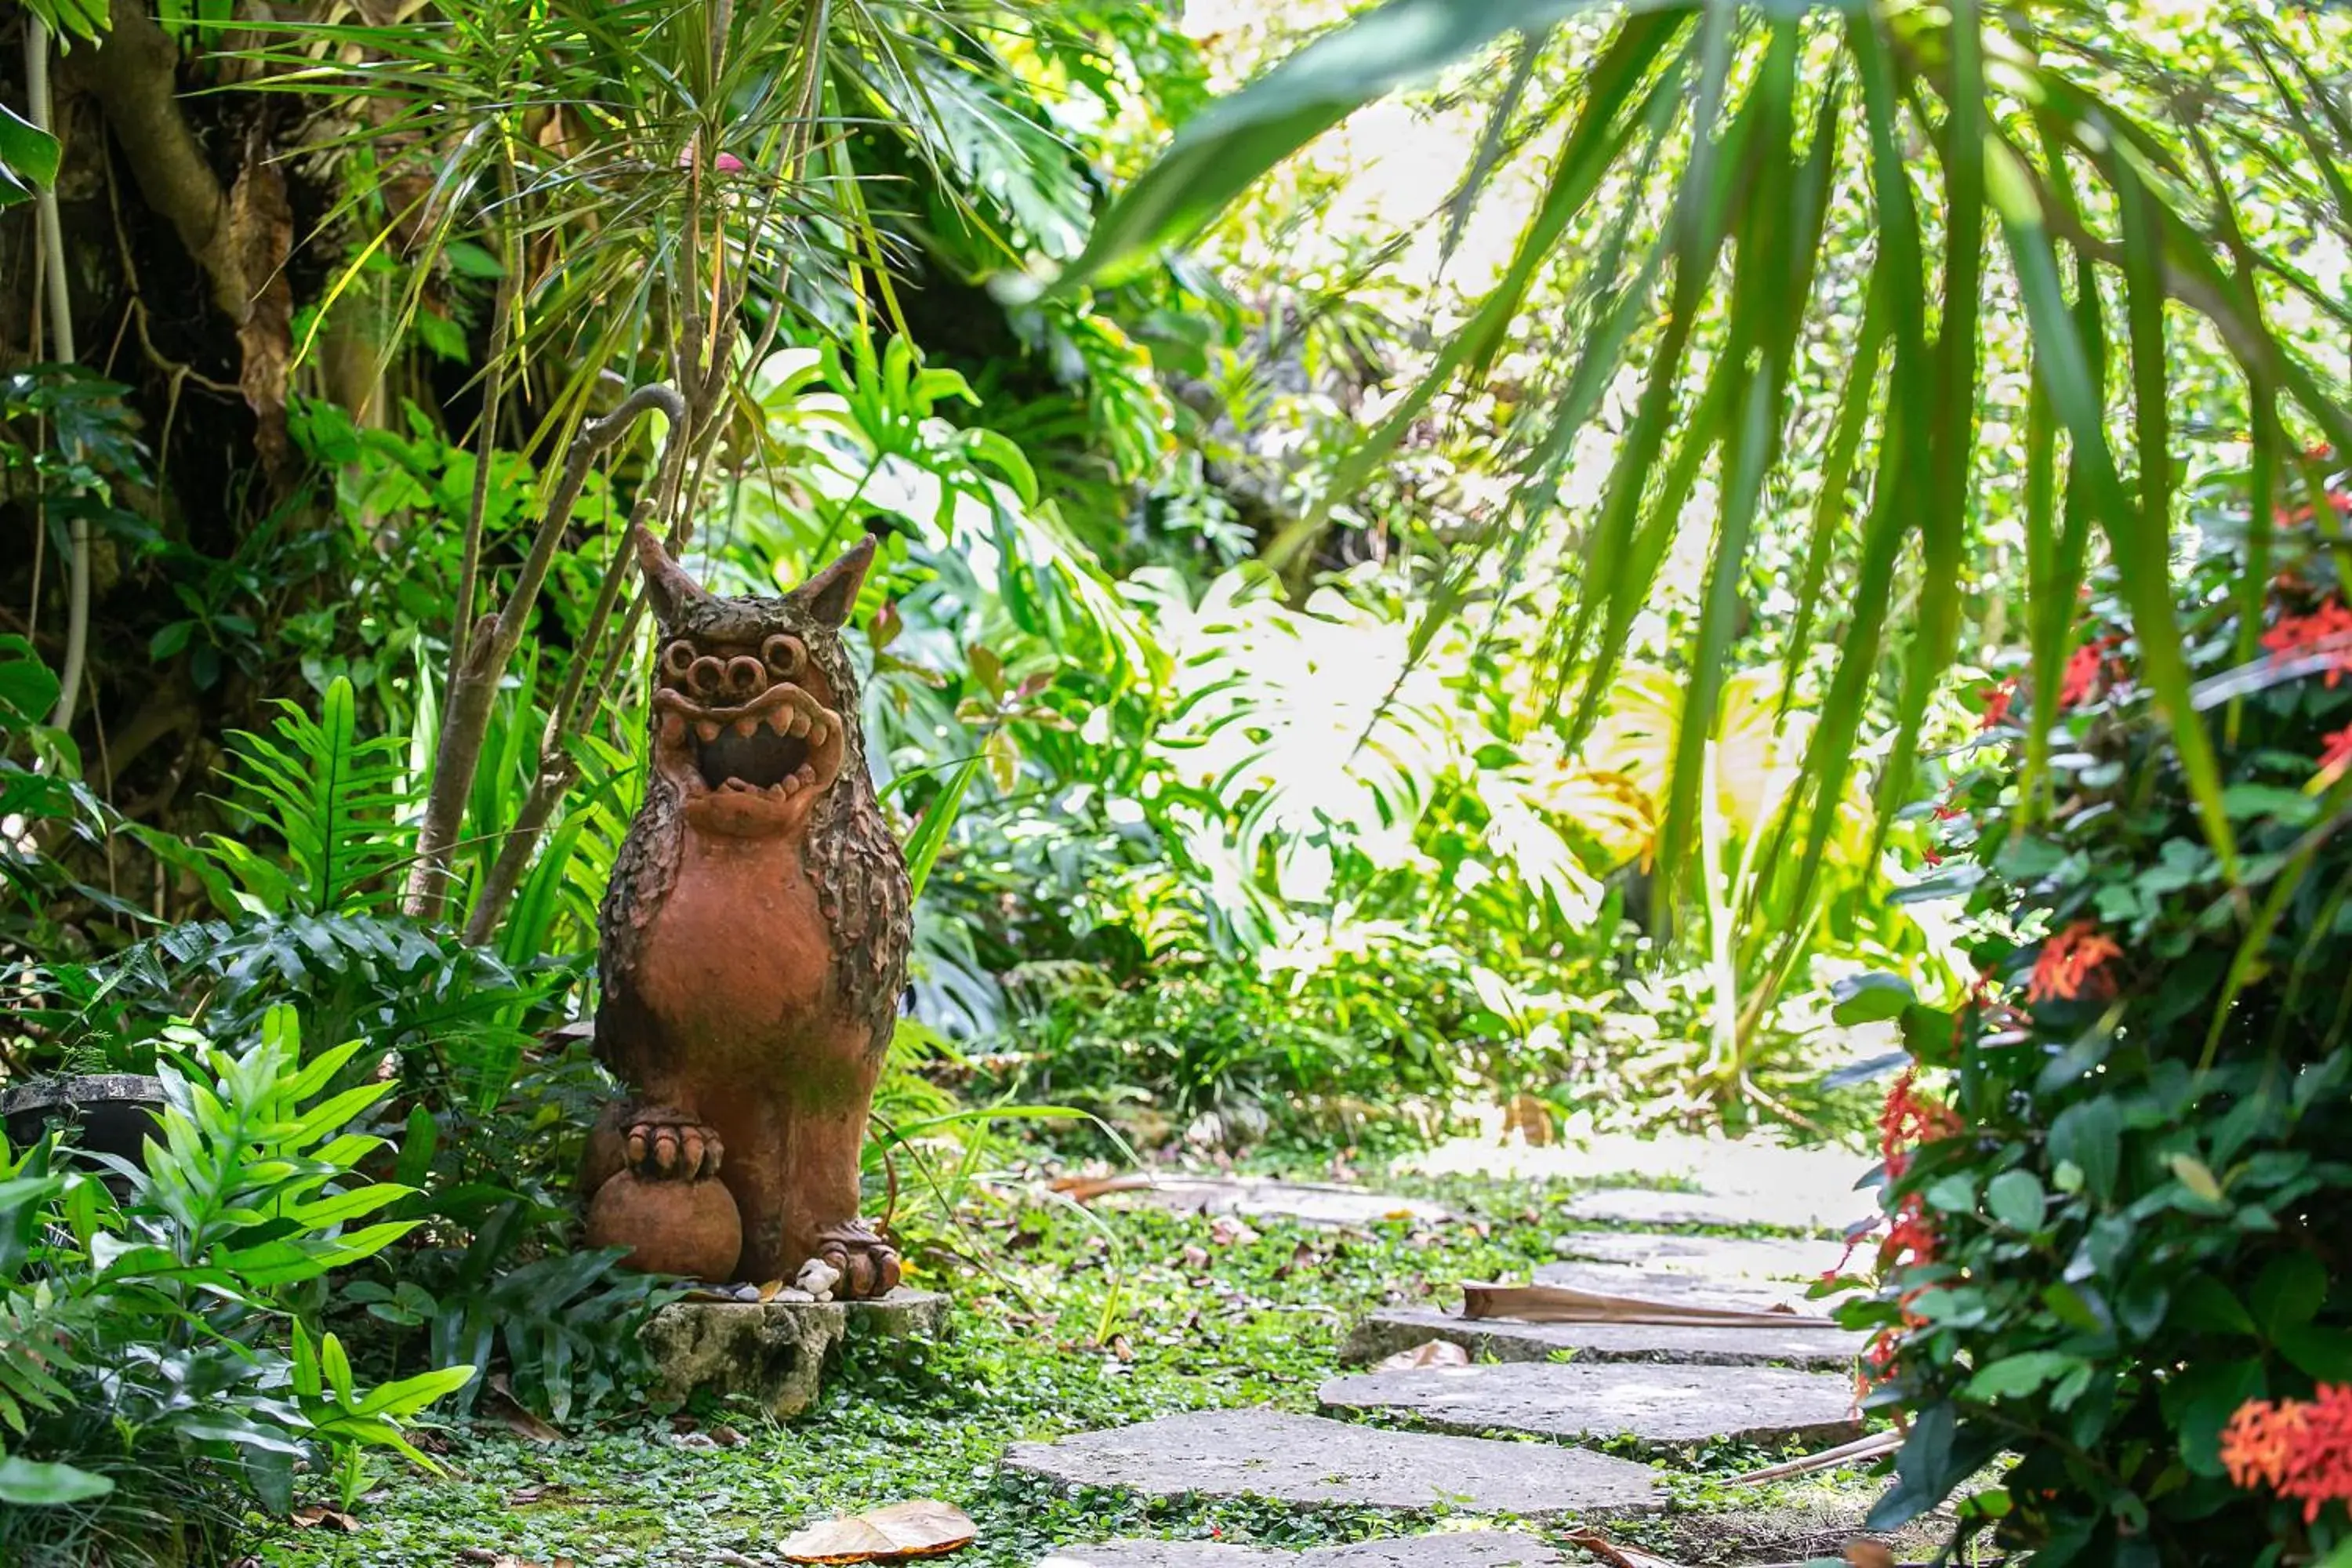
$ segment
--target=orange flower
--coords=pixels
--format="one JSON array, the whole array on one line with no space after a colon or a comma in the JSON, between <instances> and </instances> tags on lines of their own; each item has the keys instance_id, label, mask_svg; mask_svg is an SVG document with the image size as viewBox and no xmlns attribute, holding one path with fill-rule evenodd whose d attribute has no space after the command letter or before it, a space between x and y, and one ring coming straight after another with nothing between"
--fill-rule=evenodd
<instances>
[{"instance_id":1,"label":"orange flower","mask_svg":"<svg viewBox=\"0 0 2352 1568\"><path fill-rule=\"evenodd\" d=\"M1984 712L1979 723L1979 731L1990 730L2009 721L2017 685L2016 677L2011 677L1979 692Z\"/></svg>"},{"instance_id":2,"label":"orange flower","mask_svg":"<svg viewBox=\"0 0 2352 1568\"><path fill-rule=\"evenodd\" d=\"M2276 1489L2286 1480L2295 1443L2305 1425L2305 1406L2292 1401L2277 1403L2249 1399L2232 1415L2221 1436L2221 1457L2233 1485L2247 1490L2260 1485Z\"/></svg>"},{"instance_id":3,"label":"orange flower","mask_svg":"<svg viewBox=\"0 0 2352 1568\"><path fill-rule=\"evenodd\" d=\"M2352 1500L2352 1386L2322 1384L2311 1401L2247 1401L2234 1414L2221 1435L2221 1458L2233 1483L2244 1489L2264 1485L2284 1498L2305 1502L2306 1522L2315 1521L2326 1502Z\"/></svg>"},{"instance_id":4,"label":"orange flower","mask_svg":"<svg viewBox=\"0 0 2352 1568\"><path fill-rule=\"evenodd\" d=\"M2121 954L2121 948L2088 921L2078 921L2044 941L2026 991L2029 1005L2054 999L2076 1000L2086 983L2111 988L2113 979L2101 972L2105 962Z\"/></svg>"},{"instance_id":5,"label":"orange flower","mask_svg":"<svg viewBox=\"0 0 2352 1568\"><path fill-rule=\"evenodd\" d=\"M2332 785L2352 762L2352 724L2324 737L2314 784L2322 787Z\"/></svg>"}]
</instances>

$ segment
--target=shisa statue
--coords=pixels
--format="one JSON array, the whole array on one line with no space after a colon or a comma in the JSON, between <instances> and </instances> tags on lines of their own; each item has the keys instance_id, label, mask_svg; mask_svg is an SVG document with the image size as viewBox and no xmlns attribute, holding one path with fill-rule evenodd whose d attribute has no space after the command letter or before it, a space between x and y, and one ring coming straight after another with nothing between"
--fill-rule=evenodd
<instances>
[{"instance_id":1,"label":"shisa statue","mask_svg":"<svg viewBox=\"0 0 2352 1568\"><path fill-rule=\"evenodd\" d=\"M856 679L840 637L874 553L870 538L783 597L711 595L642 528L635 540L659 626L646 797L621 849L600 916L602 999L593 1028L597 1056L631 1090L592 1134L583 1175L592 1245L631 1247L633 1265L717 1281L794 1282L814 1258L839 1276L830 1289L846 1300L881 1296L899 1282L898 1256L860 1215L860 1158L873 1094L891 1037L910 942L910 887L903 854L882 816L865 761Z\"/></svg>"}]
</instances>

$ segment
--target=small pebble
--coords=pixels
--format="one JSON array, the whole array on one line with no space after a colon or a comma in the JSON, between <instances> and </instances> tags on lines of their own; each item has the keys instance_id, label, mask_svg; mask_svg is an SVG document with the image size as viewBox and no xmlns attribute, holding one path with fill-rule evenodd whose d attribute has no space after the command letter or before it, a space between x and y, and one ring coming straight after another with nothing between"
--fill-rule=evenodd
<instances>
[{"instance_id":1,"label":"small pebble","mask_svg":"<svg viewBox=\"0 0 2352 1568\"><path fill-rule=\"evenodd\" d=\"M787 1287L776 1294L776 1301L801 1304L814 1303L817 1299L813 1293L796 1287Z\"/></svg>"}]
</instances>

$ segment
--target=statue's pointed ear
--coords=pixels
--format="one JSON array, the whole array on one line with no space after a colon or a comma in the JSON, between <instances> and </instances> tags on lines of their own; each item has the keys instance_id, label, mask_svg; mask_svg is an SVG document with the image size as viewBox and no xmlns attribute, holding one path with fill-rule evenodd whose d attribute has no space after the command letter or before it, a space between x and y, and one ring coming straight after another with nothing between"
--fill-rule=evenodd
<instances>
[{"instance_id":1,"label":"statue's pointed ear","mask_svg":"<svg viewBox=\"0 0 2352 1568\"><path fill-rule=\"evenodd\" d=\"M665 545L642 523L632 526L639 563L657 616L665 622L673 621L684 605L709 597L706 590L670 556Z\"/></svg>"},{"instance_id":2,"label":"statue's pointed ear","mask_svg":"<svg viewBox=\"0 0 2352 1568\"><path fill-rule=\"evenodd\" d=\"M870 533L838 559L786 596L788 600L822 625L836 628L847 622L876 552L876 542Z\"/></svg>"}]
</instances>

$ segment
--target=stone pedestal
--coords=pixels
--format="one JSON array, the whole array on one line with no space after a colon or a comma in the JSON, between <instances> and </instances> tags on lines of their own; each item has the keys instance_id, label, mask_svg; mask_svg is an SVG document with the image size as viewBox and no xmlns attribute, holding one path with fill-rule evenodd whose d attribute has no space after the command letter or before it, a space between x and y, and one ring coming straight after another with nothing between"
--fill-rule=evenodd
<instances>
[{"instance_id":1,"label":"stone pedestal","mask_svg":"<svg viewBox=\"0 0 2352 1568\"><path fill-rule=\"evenodd\" d=\"M854 1302L747 1302L688 1300L665 1307L649 1321L639 1336L656 1370L652 1398L663 1405L681 1404L696 1392L747 1398L776 1418L794 1417L815 1401L827 1359L845 1339L908 1341L942 1338L947 1331L950 1302L944 1294L902 1287L876 1300Z\"/></svg>"}]
</instances>

